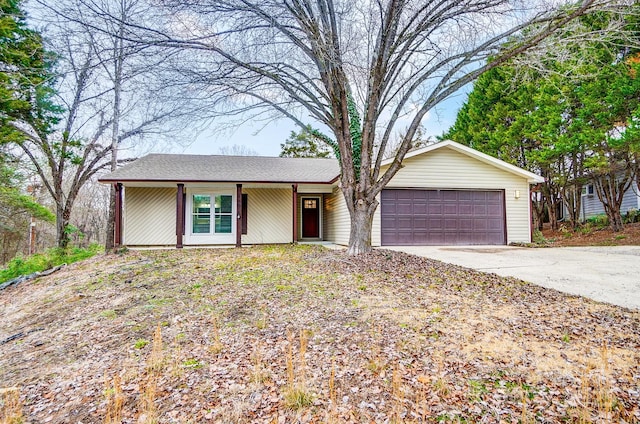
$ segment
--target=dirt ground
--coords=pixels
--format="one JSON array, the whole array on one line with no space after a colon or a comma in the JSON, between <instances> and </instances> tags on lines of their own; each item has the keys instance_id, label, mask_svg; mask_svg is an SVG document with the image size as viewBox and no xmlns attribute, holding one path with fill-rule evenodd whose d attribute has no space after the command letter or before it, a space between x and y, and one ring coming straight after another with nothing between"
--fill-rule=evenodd
<instances>
[{"instance_id":1,"label":"dirt ground","mask_svg":"<svg viewBox=\"0 0 640 424\"><path fill-rule=\"evenodd\" d=\"M568 295L509 278L383 249L355 258L317 246L266 246L240 249L161 250L104 255L70 265L49 276L26 282L0 292L0 387L13 387L22 421L4 421L0 400L0 422L51 423L458 423L640 423L640 312Z\"/></svg>"},{"instance_id":2,"label":"dirt ground","mask_svg":"<svg viewBox=\"0 0 640 424\"><path fill-rule=\"evenodd\" d=\"M634 223L632 224L626 224L623 230L615 233L608 228L601 229L591 228L575 231L565 228L558 230L551 230L547 224L542 232L549 246L557 247L566 246L609 246L640 245L640 223Z\"/></svg>"}]
</instances>

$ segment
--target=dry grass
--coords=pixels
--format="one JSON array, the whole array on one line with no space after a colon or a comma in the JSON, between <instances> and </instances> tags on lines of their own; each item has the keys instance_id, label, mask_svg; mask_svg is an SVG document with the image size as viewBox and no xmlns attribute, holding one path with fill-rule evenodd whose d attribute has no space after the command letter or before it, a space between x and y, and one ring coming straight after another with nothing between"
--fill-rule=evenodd
<instances>
[{"instance_id":1,"label":"dry grass","mask_svg":"<svg viewBox=\"0 0 640 424\"><path fill-rule=\"evenodd\" d=\"M120 375L115 375L111 383L106 382L105 392L105 396L107 399L107 403L104 424L117 424L122 422L122 415L124 402L125 398L122 389L122 381Z\"/></svg>"},{"instance_id":2,"label":"dry grass","mask_svg":"<svg viewBox=\"0 0 640 424\"><path fill-rule=\"evenodd\" d=\"M294 410L298 410L312 405L314 396L307 385L306 375L307 371L306 359L305 357L308 345L308 332L305 330L300 330L299 337L299 345L298 354L294 356L294 348L295 338L293 333L289 332L288 338L289 342L286 355L287 373L287 385L283 393L284 403L287 408Z\"/></svg>"},{"instance_id":3,"label":"dry grass","mask_svg":"<svg viewBox=\"0 0 640 424\"><path fill-rule=\"evenodd\" d=\"M384 250L355 260L312 246L218 250L128 252L71 265L60 273L12 288L0 295L0 305L6 318L0 322L0 334L12 335L23 329L45 328L0 347L0 381L14 387L10 401L3 400L0 417L15 415L24 422L40 422L51 416L51 423L84 422L235 422L242 423L307 422L351 423L370 422L436 423L441 422L531 423L640 422L637 376L640 372L640 313L561 294L519 282ZM135 349L135 340L150 341Z\"/></svg>"},{"instance_id":4,"label":"dry grass","mask_svg":"<svg viewBox=\"0 0 640 424\"><path fill-rule=\"evenodd\" d=\"M19 389L15 387L11 387L7 388L0 388L0 424L20 424L24 422L23 411L22 412L23 406L20 400L20 396Z\"/></svg>"}]
</instances>

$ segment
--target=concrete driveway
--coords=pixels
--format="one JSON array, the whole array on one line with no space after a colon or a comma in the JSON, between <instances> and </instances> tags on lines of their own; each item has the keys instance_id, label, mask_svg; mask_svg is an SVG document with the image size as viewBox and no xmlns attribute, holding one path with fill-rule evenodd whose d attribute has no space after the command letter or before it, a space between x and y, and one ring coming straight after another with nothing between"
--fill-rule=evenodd
<instances>
[{"instance_id":1,"label":"concrete driveway","mask_svg":"<svg viewBox=\"0 0 640 424\"><path fill-rule=\"evenodd\" d=\"M573 247L553 248L527 248L504 246L449 246L445 247L429 246L385 247L392 250L396 250L503 276L511 276L549 288L572 294L579 295L633 309L640 309L640 246Z\"/></svg>"}]
</instances>

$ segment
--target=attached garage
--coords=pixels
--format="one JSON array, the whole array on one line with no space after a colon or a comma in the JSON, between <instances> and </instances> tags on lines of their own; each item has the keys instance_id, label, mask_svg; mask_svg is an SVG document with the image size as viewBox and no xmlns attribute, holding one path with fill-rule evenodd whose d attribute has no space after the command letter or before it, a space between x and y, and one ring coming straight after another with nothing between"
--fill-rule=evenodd
<instances>
[{"instance_id":1,"label":"attached garage","mask_svg":"<svg viewBox=\"0 0 640 424\"><path fill-rule=\"evenodd\" d=\"M437 190L415 189L385 189L381 196L381 245L506 245L506 228L504 198L504 191L474 190Z\"/></svg>"},{"instance_id":2,"label":"attached garage","mask_svg":"<svg viewBox=\"0 0 640 424\"><path fill-rule=\"evenodd\" d=\"M409 153L405 157L402 167L389 182L379 196L380 204L373 219L372 246L412 245L503 245L515 242L531 242L531 224L530 185L545 181L537 175L452 141L444 141ZM385 171L392 161L383 162L381 172Z\"/></svg>"},{"instance_id":3,"label":"attached garage","mask_svg":"<svg viewBox=\"0 0 640 424\"><path fill-rule=\"evenodd\" d=\"M330 159L204 156L151 154L127 165L100 179L104 183L114 184L119 209L115 221L115 242L133 246L187 245L287 243L301 239L317 239L348 245L351 228L349 211L339 185L339 163ZM398 172L388 180L377 198L379 204L372 219L371 245L499 245L531 241L530 185L545 181L537 175L452 141L443 141L407 153ZM393 163L393 159L381 163L380 176L384 174Z\"/></svg>"}]
</instances>

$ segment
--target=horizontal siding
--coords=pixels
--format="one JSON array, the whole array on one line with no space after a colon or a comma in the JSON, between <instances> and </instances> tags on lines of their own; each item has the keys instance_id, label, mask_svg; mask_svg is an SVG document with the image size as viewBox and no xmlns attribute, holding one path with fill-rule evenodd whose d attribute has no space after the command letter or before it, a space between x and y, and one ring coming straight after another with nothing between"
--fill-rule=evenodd
<instances>
[{"instance_id":1,"label":"horizontal siding","mask_svg":"<svg viewBox=\"0 0 640 424\"><path fill-rule=\"evenodd\" d=\"M526 179L448 148L442 148L404 160L404 166L392 179L386 187L391 188L472 189L505 189L505 194L507 229L507 243L516 242L530 242L529 186ZM378 208L374 217L374 237L372 242L380 240L380 208ZM515 195L516 190L520 192L520 197L516 200Z\"/></svg>"},{"instance_id":2,"label":"horizontal siding","mask_svg":"<svg viewBox=\"0 0 640 424\"><path fill-rule=\"evenodd\" d=\"M633 183L629 190L626 191L624 195L621 207L621 211L624 215L628 210L633 209L638 209L638 204L637 187Z\"/></svg>"},{"instance_id":3,"label":"horizontal siding","mask_svg":"<svg viewBox=\"0 0 640 424\"><path fill-rule=\"evenodd\" d=\"M247 234L242 236L242 244L292 243L293 234L292 189L257 189L253 188L242 190L247 196L248 209L247 212Z\"/></svg>"},{"instance_id":4,"label":"horizontal siding","mask_svg":"<svg viewBox=\"0 0 640 424\"><path fill-rule=\"evenodd\" d=\"M380 206L379 204L374 213L374 216L372 224L372 228L371 245L375 247L381 246L381 217ZM376 196L376 200L380 203L380 195Z\"/></svg>"},{"instance_id":5,"label":"horizontal siding","mask_svg":"<svg viewBox=\"0 0 640 424\"><path fill-rule=\"evenodd\" d=\"M584 219L599 215L605 214L604 207L595 193L592 195L584 195L582 198L582 209L581 214ZM628 211L632 209L639 209L640 203L640 197L637 185L633 183L630 189L625 192L621 206L621 212L623 215Z\"/></svg>"},{"instance_id":6,"label":"horizontal siding","mask_svg":"<svg viewBox=\"0 0 640 424\"><path fill-rule=\"evenodd\" d=\"M330 241L337 244L343 245L347 245L349 241L350 225L350 219L349 212L346 206L343 195L340 189L335 187L332 194L325 196L324 227L324 240Z\"/></svg>"},{"instance_id":7,"label":"horizontal siding","mask_svg":"<svg viewBox=\"0 0 640 424\"><path fill-rule=\"evenodd\" d=\"M124 222L123 241L125 245L134 246L139 245L143 246L162 245L176 245L176 200L177 188L155 188L125 187L124 208Z\"/></svg>"}]
</instances>

